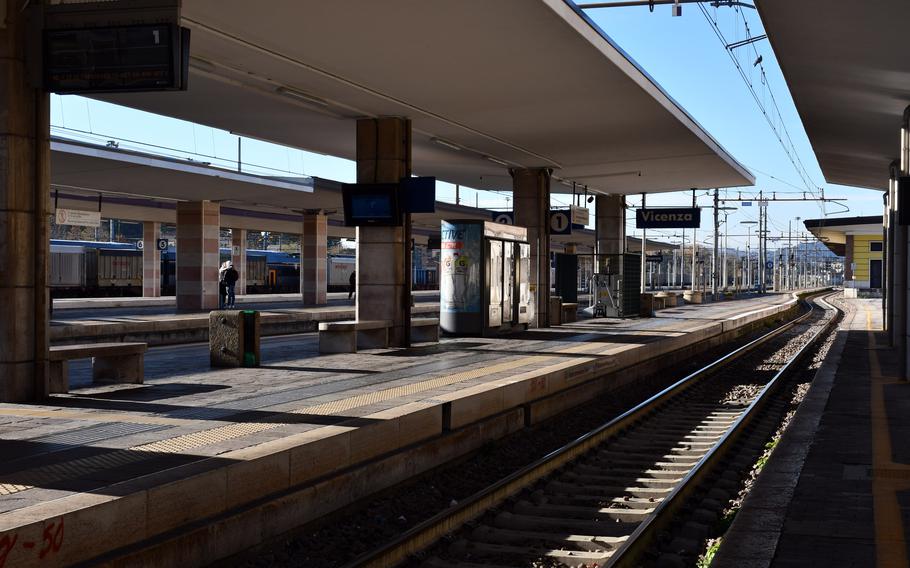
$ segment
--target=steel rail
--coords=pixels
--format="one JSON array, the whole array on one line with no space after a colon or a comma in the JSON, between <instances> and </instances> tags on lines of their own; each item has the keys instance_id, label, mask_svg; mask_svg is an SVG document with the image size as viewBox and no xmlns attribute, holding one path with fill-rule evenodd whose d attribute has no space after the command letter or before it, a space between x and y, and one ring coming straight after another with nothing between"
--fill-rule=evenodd
<instances>
[{"instance_id":1,"label":"steel rail","mask_svg":"<svg viewBox=\"0 0 910 568\"><path fill-rule=\"evenodd\" d=\"M631 566L638 566L643 556L651 547L657 535L671 523L678 512L720 461L724 458L755 418L761 414L776 393L786 374L793 369L837 320L834 316L823 326L795 353L763 388L758 395L721 438L689 472L677 486L633 532L604 565L604 568ZM817 300L830 308L837 311L835 307L824 301L821 293ZM807 317L812 314L811 310L802 317Z\"/></svg>"},{"instance_id":2,"label":"steel rail","mask_svg":"<svg viewBox=\"0 0 910 568\"><path fill-rule=\"evenodd\" d=\"M685 391L724 368L744 355L804 321L812 315L813 309L810 303L810 310L788 322L740 347L681 379L610 421L572 441L455 505L418 524L383 546L360 556L345 564L343 568L392 568L411 556L423 551L441 539L519 492L596 447L660 408Z\"/></svg>"}]
</instances>

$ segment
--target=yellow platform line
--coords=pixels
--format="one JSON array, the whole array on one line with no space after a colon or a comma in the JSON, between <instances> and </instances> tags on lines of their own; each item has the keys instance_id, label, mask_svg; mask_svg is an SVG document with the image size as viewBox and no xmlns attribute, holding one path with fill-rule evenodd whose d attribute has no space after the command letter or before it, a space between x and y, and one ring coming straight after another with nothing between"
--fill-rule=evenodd
<instances>
[{"instance_id":1,"label":"yellow platform line","mask_svg":"<svg viewBox=\"0 0 910 568\"><path fill-rule=\"evenodd\" d=\"M880 568L889 568L899 566L908 566L905 530L902 520L902 513L897 494L910 488L910 466L893 462L892 456L892 444L885 401L885 388L889 385L899 384L910 387L902 381L896 381L883 376L875 345L871 310L865 306L870 364L871 398L871 419L873 450L873 469L872 473L873 507L875 531L876 565Z\"/></svg>"}]
</instances>

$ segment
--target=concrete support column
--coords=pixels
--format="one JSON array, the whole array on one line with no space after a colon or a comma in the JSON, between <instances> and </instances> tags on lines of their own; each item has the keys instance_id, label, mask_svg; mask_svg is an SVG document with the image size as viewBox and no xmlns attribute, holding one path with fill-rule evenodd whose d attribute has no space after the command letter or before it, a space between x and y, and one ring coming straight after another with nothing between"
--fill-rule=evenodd
<instances>
[{"instance_id":1,"label":"concrete support column","mask_svg":"<svg viewBox=\"0 0 910 568\"><path fill-rule=\"evenodd\" d=\"M893 347L895 343L894 310L894 301L895 291L894 284L895 262L895 234L896 224L895 207L897 176L897 165L892 163L891 173L884 214L885 228L885 280L884 307L885 313L884 324L888 334L889 345Z\"/></svg>"},{"instance_id":2,"label":"concrete support column","mask_svg":"<svg viewBox=\"0 0 910 568\"><path fill-rule=\"evenodd\" d=\"M220 204L209 201L198 201L194 202L177 202L177 233L176 254L177 258L176 283L176 299L178 311L189 311L212 310L218 308L218 272L220 264L219 240L220 236Z\"/></svg>"},{"instance_id":3,"label":"concrete support column","mask_svg":"<svg viewBox=\"0 0 910 568\"><path fill-rule=\"evenodd\" d=\"M530 287L535 303L535 316L531 325L535 327L548 327L550 322L548 313L550 290L550 234L549 219L551 170L547 168L510 169L513 181L514 224L528 228L531 262Z\"/></svg>"},{"instance_id":4,"label":"concrete support column","mask_svg":"<svg viewBox=\"0 0 910 568\"><path fill-rule=\"evenodd\" d=\"M597 195L595 199L595 218L597 238L596 242L598 255L616 255L624 253L626 236L625 215L626 207L624 195ZM598 264L599 269L603 264ZM598 261L602 263L603 259Z\"/></svg>"},{"instance_id":5,"label":"concrete support column","mask_svg":"<svg viewBox=\"0 0 910 568\"><path fill-rule=\"evenodd\" d=\"M231 229L232 239L232 262L239 275L239 278L235 286L235 294L239 295L247 293L247 231L244 229Z\"/></svg>"},{"instance_id":6,"label":"concrete support column","mask_svg":"<svg viewBox=\"0 0 910 568\"><path fill-rule=\"evenodd\" d=\"M160 270L161 264L161 254L157 247L157 243L160 233L160 223L145 221L143 224L143 297L159 297L161 294L160 284L161 278Z\"/></svg>"},{"instance_id":7,"label":"concrete support column","mask_svg":"<svg viewBox=\"0 0 910 568\"><path fill-rule=\"evenodd\" d=\"M387 320L393 322L389 335L390 345L403 347L408 342L410 319L410 273L406 270L407 254L411 253L405 245L405 227L358 227L356 235L357 244L356 265L356 312L358 320ZM405 118L390 117L377 119L360 119L357 123L357 183L398 183L400 179L411 175L411 121Z\"/></svg>"},{"instance_id":8,"label":"concrete support column","mask_svg":"<svg viewBox=\"0 0 910 568\"><path fill-rule=\"evenodd\" d=\"M0 402L17 402L37 400L48 394L48 279L49 223L48 219L49 171L49 96L27 84L25 58L28 30L20 2L0 2L0 22L5 22L0 28L0 274L0 306L4 307L0 321Z\"/></svg>"},{"instance_id":9,"label":"concrete support column","mask_svg":"<svg viewBox=\"0 0 910 568\"><path fill-rule=\"evenodd\" d=\"M313 214L305 214L303 222L303 229L301 237L300 272L300 287L303 303L310 305L323 305L327 303L327 217L322 212Z\"/></svg>"}]
</instances>

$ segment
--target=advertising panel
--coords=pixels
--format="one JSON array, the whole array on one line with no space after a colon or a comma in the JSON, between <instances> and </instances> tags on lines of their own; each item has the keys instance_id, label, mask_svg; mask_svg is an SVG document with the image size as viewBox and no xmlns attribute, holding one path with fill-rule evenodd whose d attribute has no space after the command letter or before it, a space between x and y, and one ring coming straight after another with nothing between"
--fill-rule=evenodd
<instances>
[{"instance_id":1,"label":"advertising panel","mask_svg":"<svg viewBox=\"0 0 910 568\"><path fill-rule=\"evenodd\" d=\"M482 301L481 267L482 263L482 225L453 223L442 221L441 230L440 277L440 310L444 313L480 313Z\"/></svg>"}]
</instances>

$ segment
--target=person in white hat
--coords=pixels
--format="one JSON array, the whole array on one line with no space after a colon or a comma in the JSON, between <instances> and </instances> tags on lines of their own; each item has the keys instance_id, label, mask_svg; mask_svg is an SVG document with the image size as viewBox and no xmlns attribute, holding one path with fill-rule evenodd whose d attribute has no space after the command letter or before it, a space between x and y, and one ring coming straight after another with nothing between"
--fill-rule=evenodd
<instances>
[{"instance_id":1,"label":"person in white hat","mask_svg":"<svg viewBox=\"0 0 910 568\"><path fill-rule=\"evenodd\" d=\"M222 279L226 288L226 307L232 310L235 306L235 289L236 283L239 278L239 273L234 267L232 261L227 261L225 264L225 268Z\"/></svg>"}]
</instances>

